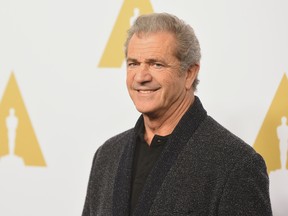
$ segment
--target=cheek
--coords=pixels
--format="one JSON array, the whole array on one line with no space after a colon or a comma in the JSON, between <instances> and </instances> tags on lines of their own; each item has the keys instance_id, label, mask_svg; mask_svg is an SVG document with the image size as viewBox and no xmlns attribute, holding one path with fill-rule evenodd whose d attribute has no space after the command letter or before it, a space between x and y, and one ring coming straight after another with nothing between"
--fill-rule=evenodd
<instances>
[{"instance_id":1,"label":"cheek","mask_svg":"<svg viewBox=\"0 0 288 216\"><path fill-rule=\"evenodd\" d=\"M162 78L161 82L165 87L167 91L171 92L177 89L179 89L179 86L182 85L180 80L179 77L174 76L170 75L164 78Z\"/></svg>"},{"instance_id":2,"label":"cheek","mask_svg":"<svg viewBox=\"0 0 288 216\"><path fill-rule=\"evenodd\" d=\"M126 85L128 88L129 90L129 85L130 87L133 81L133 77L131 73L127 73L126 76Z\"/></svg>"},{"instance_id":3,"label":"cheek","mask_svg":"<svg viewBox=\"0 0 288 216\"><path fill-rule=\"evenodd\" d=\"M181 79L174 77L174 80L170 80L170 82L167 82L166 87L167 89L166 90L170 96L171 95L173 97L178 96L176 95L182 94L184 89L185 89L185 81L182 79Z\"/></svg>"}]
</instances>

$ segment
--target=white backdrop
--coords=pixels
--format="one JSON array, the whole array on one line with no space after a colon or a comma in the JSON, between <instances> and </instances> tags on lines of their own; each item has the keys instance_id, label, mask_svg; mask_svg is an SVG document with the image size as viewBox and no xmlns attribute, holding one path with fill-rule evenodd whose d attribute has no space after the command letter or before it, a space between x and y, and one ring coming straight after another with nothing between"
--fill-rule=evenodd
<instances>
[{"instance_id":1,"label":"white backdrop","mask_svg":"<svg viewBox=\"0 0 288 216\"><path fill-rule=\"evenodd\" d=\"M20 157L5 154L7 145L0 142L0 216L38 216L65 215L74 216L81 215L93 155L97 148L108 138L133 126L139 115L131 102L125 87L125 63L120 67L99 67L98 65L115 24L124 1L54 0L0 0L0 122L3 126L6 111L3 107L13 103L13 94L7 93L8 100L4 100L11 78L14 75L40 148L47 166L28 165L13 159ZM212 1L195 0L191 1L183 0L144 0L145 4L150 2L155 12L168 12L173 13L192 25L199 39L202 49L202 56L199 87L197 92L209 114L234 133L253 146L282 79L288 71L288 2L284 0L250 0L234 1L224 0ZM288 215L287 194L288 173L287 167L271 181L271 194L274 216ZM28 143L21 143L28 156L33 154L33 149L29 149ZM3 130L0 125L0 135L4 139ZM284 95L283 100L288 100L288 91ZM22 140L16 138L16 147ZM135 3L135 0L124 0L126 2ZM288 101L285 112L288 113Z\"/></svg>"}]
</instances>

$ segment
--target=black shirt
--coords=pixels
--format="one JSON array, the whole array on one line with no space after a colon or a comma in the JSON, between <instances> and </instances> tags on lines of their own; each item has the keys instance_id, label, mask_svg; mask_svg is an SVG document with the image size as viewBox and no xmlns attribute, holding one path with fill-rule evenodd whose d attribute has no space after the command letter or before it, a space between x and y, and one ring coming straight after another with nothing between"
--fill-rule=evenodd
<instances>
[{"instance_id":1,"label":"black shirt","mask_svg":"<svg viewBox=\"0 0 288 216\"><path fill-rule=\"evenodd\" d=\"M144 138L144 125L139 130L137 136L136 145L133 162L132 184L131 197L131 205L130 212L132 213L136 206L139 197L143 189L146 180L155 163L156 162L165 146L166 141L167 142L169 135L165 136L161 136L157 135L154 136L150 145L148 145Z\"/></svg>"}]
</instances>

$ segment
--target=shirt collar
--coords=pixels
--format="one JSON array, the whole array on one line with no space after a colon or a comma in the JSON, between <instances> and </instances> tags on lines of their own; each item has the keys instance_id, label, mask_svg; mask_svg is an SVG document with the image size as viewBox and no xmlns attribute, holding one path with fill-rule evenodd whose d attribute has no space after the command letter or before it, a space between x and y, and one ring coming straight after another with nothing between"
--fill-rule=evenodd
<instances>
[{"instance_id":1,"label":"shirt collar","mask_svg":"<svg viewBox=\"0 0 288 216\"><path fill-rule=\"evenodd\" d=\"M142 139L140 140L144 140L144 131L145 133L144 120L143 115L141 115L136 123L134 129L134 133L135 131L136 137L138 137ZM197 96L195 96L195 100L186 112L192 112L196 114L196 113L199 109L204 111L206 112L202 106L202 104L200 100ZM168 137L172 134L170 134L166 136L154 135L162 139L168 139Z\"/></svg>"}]
</instances>

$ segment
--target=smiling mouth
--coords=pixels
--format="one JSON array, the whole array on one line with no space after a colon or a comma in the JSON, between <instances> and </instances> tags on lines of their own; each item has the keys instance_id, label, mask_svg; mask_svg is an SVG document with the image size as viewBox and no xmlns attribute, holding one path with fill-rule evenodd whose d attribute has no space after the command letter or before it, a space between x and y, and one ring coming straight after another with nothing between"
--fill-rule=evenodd
<instances>
[{"instance_id":1,"label":"smiling mouth","mask_svg":"<svg viewBox=\"0 0 288 216\"><path fill-rule=\"evenodd\" d=\"M154 92L157 90L137 90L139 93L144 94L149 94Z\"/></svg>"}]
</instances>

